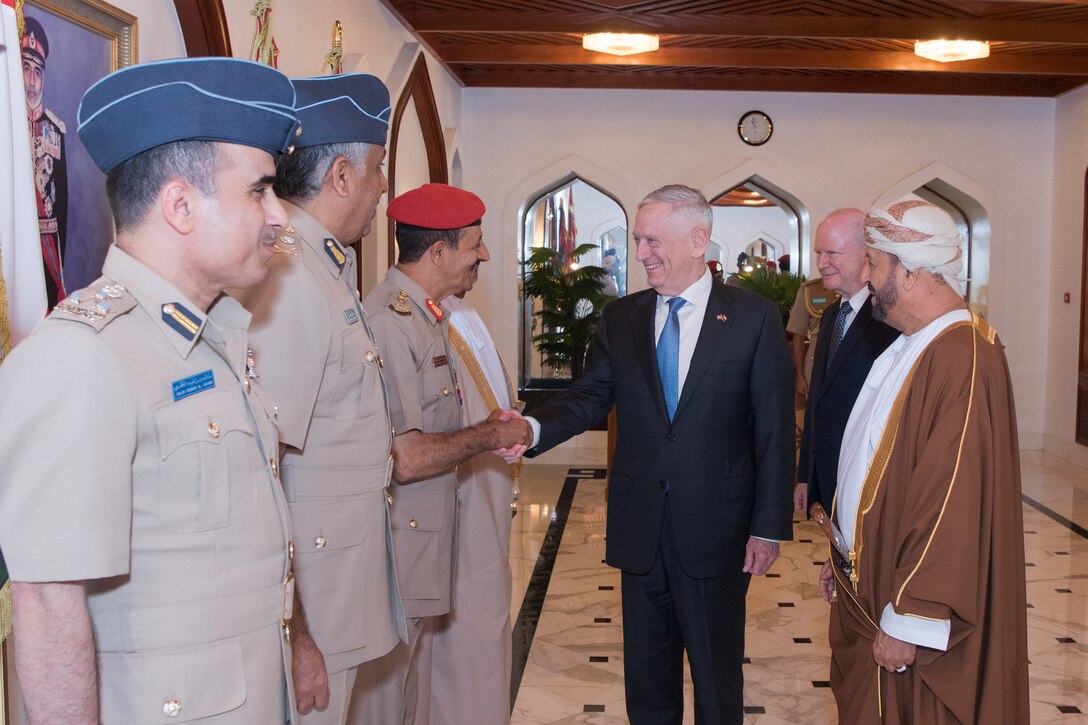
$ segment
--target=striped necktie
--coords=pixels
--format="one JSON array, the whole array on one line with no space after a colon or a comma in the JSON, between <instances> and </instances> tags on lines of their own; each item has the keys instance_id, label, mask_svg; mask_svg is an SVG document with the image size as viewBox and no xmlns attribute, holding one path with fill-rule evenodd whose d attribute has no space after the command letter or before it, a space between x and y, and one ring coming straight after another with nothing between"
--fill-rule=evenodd
<instances>
[{"instance_id":1,"label":"striped necktie","mask_svg":"<svg viewBox=\"0 0 1088 725\"><path fill-rule=\"evenodd\" d=\"M847 319L852 311L849 301L844 300L841 306L836 319L827 359L825 370L829 369L845 335Z\"/></svg>"}]
</instances>

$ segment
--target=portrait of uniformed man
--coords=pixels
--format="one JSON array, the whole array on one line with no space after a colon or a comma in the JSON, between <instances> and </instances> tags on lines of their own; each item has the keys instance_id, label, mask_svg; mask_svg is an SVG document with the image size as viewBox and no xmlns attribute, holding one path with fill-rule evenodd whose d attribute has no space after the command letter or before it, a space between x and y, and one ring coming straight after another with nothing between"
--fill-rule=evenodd
<instances>
[{"instance_id":1,"label":"portrait of uniformed man","mask_svg":"<svg viewBox=\"0 0 1088 725\"><path fill-rule=\"evenodd\" d=\"M26 16L26 29L21 41L21 56L31 143L32 158L48 304L50 308L66 296L63 279L63 260L67 229L68 206L67 157L65 150L65 124L52 112L44 107L43 100L46 62L49 55L49 44L47 34L39 21L33 17Z\"/></svg>"}]
</instances>

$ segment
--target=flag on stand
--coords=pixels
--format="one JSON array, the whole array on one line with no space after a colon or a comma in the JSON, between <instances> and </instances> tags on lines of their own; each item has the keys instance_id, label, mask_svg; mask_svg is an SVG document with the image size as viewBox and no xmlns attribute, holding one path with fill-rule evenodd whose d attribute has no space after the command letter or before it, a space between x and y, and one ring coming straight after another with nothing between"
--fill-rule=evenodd
<instances>
[{"instance_id":1,"label":"flag on stand","mask_svg":"<svg viewBox=\"0 0 1088 725\"><path fill-rule=\"evenodd\" d=\"M15 0L0 0L0 162L0 365L12 346L29 334L46 313L46 291L33 178L19 37ZM0 643L11 632L11 597L7 571L0 554ZM0 649L0 664L4 654Z\"/></svg>"},{"instance_id":2,"label":"flag on stand","mask_svg":"<svg viewBox=\"0 0 1088 725\"><path fill-rule=\"evenodd\" d=\"M14 0L0 0L0 60L3 68L0 72L0 360L43 319L46 313L46 291L33 178L19 37Z\"/></svg>"},{"instance_id":3,"label":"flag on stand","mask_svg":"<svg viewBox=\"0 0 1088 725\"><path fill-rule=\"evenodd\" d=\"M572 188L568 186L566 204L562 204L562 197L560 197L560 206L563 210L559 231L559 249L565 257L569 257L573 252L577 245L576 241L577 229L574 217L574 208Z\"/></svg>"}]
</instances>

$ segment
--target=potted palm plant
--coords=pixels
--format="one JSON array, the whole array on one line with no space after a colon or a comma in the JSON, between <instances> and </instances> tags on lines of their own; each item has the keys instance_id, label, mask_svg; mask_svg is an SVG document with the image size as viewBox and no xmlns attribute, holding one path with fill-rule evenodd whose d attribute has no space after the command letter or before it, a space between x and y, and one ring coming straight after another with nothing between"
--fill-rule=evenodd
<instances>
[{"instance_id":1,"label":"potted palm plant","mask_svg":"<svg viewBox=\"0 0 1088 725\"><path fill-rule=\"evenodd\" d=\"M532 314L539 323L540 332L532 337L535 348L541 353L543 363L555 369L569 369L571 379L577 379L583 375L586 351L600 319L603 306L616 297L605 293L605 271L601 266L591 265L581 266L576 262L580 257L598 249L595 245L586 243L576 247L568 253L545 247L535 247L525 263L527 269L522 288L523 298L540 300L540 306Z\"/></svg>"}]
</instances>

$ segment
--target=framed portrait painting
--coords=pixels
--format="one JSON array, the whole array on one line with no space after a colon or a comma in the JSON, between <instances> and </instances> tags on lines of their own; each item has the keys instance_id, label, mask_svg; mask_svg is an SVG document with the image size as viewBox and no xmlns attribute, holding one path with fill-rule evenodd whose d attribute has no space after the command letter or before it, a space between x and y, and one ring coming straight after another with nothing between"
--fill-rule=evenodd
<instances>
[{"instance_id":1,"label":"framed portrait painting","mask_svg":"<svg viewBox=\"0 0 1088 725\"><path fill-rule=\"evenodd\" d=\"M77 111L83 95L89 86L112 71L136 63L136 17L100 0L25 0L24 9L25 28L20 45L32 149L35 186L47 290L51 307L67 294L86 286L99 276L108 247L113 242L113 224L105 189L105 175L97 169L77 135Z\"/></svg>"}]
</instances>

